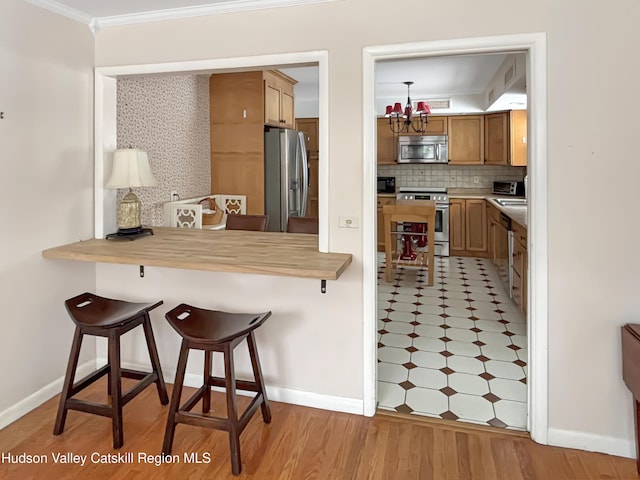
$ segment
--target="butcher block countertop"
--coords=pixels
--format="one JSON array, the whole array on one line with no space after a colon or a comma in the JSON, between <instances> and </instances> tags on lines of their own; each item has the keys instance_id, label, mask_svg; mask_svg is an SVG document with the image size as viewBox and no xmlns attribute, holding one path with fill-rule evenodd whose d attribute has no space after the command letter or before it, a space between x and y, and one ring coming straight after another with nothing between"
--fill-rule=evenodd
<instances>
[{"instance_id":1,"label":"butcher block countertop","mask_svg":"<svg viewBox=\"0 0 640 480\"><path fill-rule=\"evenodd\" d=\"M45 250L41 253L45 258L174 268L226 272L233 272L337 280L352 261L352 255L341 253L322 253L318 251L318 235L266 232L186 229L155 227L154 235L137 238L133 241L96 239L86 240Z\"/></svg>"}]
</instances>

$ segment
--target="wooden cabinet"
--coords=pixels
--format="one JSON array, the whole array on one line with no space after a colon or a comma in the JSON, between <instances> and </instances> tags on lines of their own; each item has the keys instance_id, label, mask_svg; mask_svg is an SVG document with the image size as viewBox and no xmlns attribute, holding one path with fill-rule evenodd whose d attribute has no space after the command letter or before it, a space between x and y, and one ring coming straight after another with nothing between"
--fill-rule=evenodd
<instances>
[{"instance_id":1,"label":"wooden cabinet","mask_svg":"<svg viewBox=\"0 0 640 480\"><path fill-rule=\"evenodd\" d=\"M429 116L426 131L423 135L447 135L448 129L448 117L444 116Z\"/></svg>"},{"instance_id":2,"label":"wooden cabinet","mask_svg":"<svg viewBox=\"0 0 640 480\"><path fill-rule=\"evenodd\" d=\"M498 165L527 166L527 150L526 146L527 124L526 111L519 110L517 111L509 111L485 115L485 164Z\"/></svg>"},{"instance_id":3,"label":"wooden cabinet","mask_svg":"<svg viewBox=\"0 0 640 480\"><path fill-rule=\"evenodd\" d=\"M308 154L309 170L309 191L306 216L318 218L318 174L319 164L318 129L319 122L317 118L300 118L296 120L296 129L302 131L305 137L305 142Z\"/></svg>"},{"instance_id":4,"label":"wooden cabinet","mask_svg":"<svg viewBox=\"0 0 640 480\"><path fill-rule=\"evenodd\" d=\"M442 135L447 135L448 129L448 116L429 116L427 125L424 133L416 132L410 129L410 131L406 133L402 133L401 135L415 136ZM416 119L414 125L418 126L418 122Z\"/></svg>"},{"instance_id":5,"label":"wooden cabinet","mask_svg":"<svg viewBox=\"0 0 640 480\"><path fill-rule=\"evenodd\" d=\"M388 118L382 117L377 118L377 164L395 164L397 160L398 139L398 135L393 133L390 127ZM425 133L418 133L411 131L402 135L416 136L425 135L447 135L448 129L448 117L444 116L429 116Z\"/></svg>"},{"instance_id":6,"label":"wooden cabinet","mask_svg":"<svg viewBox=\"0 0 640 480\"><path fill-rule=\"evenodd\" d=\"M448 117L449 154L449 164L484 164L484 115L457 115Z\"/></svg>"},{"instance_id":7,"label":"wooden cabinet","mask_svg":"<svg viewBox=\"0 0 640 480\"><path fill-rule=\"evenodd\" d=\"M487 242L488 256L496 266L500 257L500 245L497 236L497 230L499 223L500 211L486 200L487 232Z\"/></svg>"},{"instance_id":8,"label":"wooden cabinet","mask_svg":"<svg viewBox=\"0 0 640 480\"><path fill-rule=\"evenodd\" d=\"M211 162L211 192L219 194L247 195L247 214L264 214L264 125L268 124L280 127L294 127L293 108L293 88L294 80L276 71L255 71L210 75L210 128Z\"/></svg>"},{"instance_id":9,"label":"wooden cabinet","mask_svg":"<svg viewBox=\"0 0 640 480\"><path fill-rule=\"evenodd\" d=\"M282 73L277 71L263 71L264 87L264 124L272 126L288 128L294 128L294 85L296 81Z\"/></svg>"},{"instance_id":10,"label":"wooden cabinet","mask_svg":"<svg viewBox=\"0 0 640 480\"><path fill-rule=\"evenodd\" d=\"M395 197L386 197L378 195L377 200L377 250L381 252L385 251L384 219L383 216L383 206L393 204L395 203Z\"/></svg>"},{"instance_id":11,"label":"wooden cabinet","mask_svg":"<svg viewBox=\"0 0 640 480\"><path fill-rule=\"evenodd\" d=\"M513 166L527 166L527 110L510 111L510 155L509 164Z\"/></svg>"},{"instance_id":12,"label":"wooden cabinet","mask_svg":"<svg viewBox=\"0 0 640 480\"><path fill-rule=\"evenodd\" d=\"M466 238L465 225L465 199L450 199L449 214L449 231L450 251L464 251L466 243L465 236Z\"/></svg>"},{"instance_id":13,"label":"wooden cabinet","mask_svg":"<svg viewBox=\"0 0 640 480\"><path fill-rule=\"evenodd\" d=\"M458 199L454 198L450 200L449 215L449 224L450 230L449 234L451 255L472 256L476 256L483 257L487 256L488 248L487 246L488 238L487 232L488 228L487 224L486 203L485 199Z\"/></svg>"},{"instance_id":14,"label":"wooden cabinet","mask_svg":"<svg viewBox=\"0 0 640 480\"><path fill-rule=\"evenodd\" d=\"M397 136L392 131L390 127L388 118L381 117L377 119L377 164L395 164L397 157Z\"/></svg>"},{"instance_id":15,"label":"wooden cabinet","mask_svg":"<svg viewBox=\"0 0 640 480\"><path fill-rule=\"evenodd\" d=\"M528 265L527 242L527 229L513 221L512 226L514 237L513 264L513 278L512 297L514 301L526 315L527 310L527 285Z\"/></svg>"},{"instance_id":16,"label":"wooden cabinet","mask_svg":"<svg viewBox=\"0 0 640 480\"><path fill-rule=\"evenodd\" d=\"M465 218L466 233L465 238L467 251L476 252L487 252L487 231L486 208L486 203L484 199L467 199L465 202L466 205Z\"/></svg>"},{"instance_id":17,"label":"wooden cabinet","mask_svg":"<svg viewBox=\"0 0 640 480\"><path fill-rule=\"evenodd\" d=\"M318 143L319 129L318 131L319 123L318 118L298 118L296 121L296 129L303 132L305 136L305 143L310 155L315 154L317 155L319 151Z\"/></svg>"}]
</instances>

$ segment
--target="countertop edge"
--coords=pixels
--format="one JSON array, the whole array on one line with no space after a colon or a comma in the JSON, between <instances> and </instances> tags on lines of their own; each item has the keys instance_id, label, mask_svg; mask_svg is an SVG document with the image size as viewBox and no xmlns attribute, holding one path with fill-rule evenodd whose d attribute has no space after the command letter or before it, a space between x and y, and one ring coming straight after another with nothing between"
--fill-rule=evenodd
<instances>
[{"instance_id":1,"label":"countertop edge","mask_svg":"<svg viewBox=\"0 0 640 480\"><path fill-rule=\"evenodd\" d=\"M124 247L132 244L101 239L91 239L46 249L41 252L43 258L51 259L159 267L218 272L258 274L327 280L337 280L353 261L353 254L341 253L325 253L317 251L317 246L303 245L298 241L291 246L292 260L287 264L288 254L287 246L281 244L276 247L271 255L267 253L256 261L248 254L243 259L241 250L234 250L234 255L228 257L194 253L180 255L179 248L172 252L168 252L166 243L161 245L154 251L153 245L138 243L135 247L142 247L129 251ZM252 251L258 248L264 253L270 248L259 242L255 245L249 244ZM272 261L273 257L285 260ZM158 241L157 237L145 237ZM171 235L181 234L177 231Z\"/></svg>"}]
</instances>

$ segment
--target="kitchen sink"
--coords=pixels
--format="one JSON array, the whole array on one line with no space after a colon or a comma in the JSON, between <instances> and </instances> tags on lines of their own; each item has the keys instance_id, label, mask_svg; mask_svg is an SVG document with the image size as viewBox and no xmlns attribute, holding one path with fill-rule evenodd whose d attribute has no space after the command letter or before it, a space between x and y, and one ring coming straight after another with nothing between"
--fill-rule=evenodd
<instances>
[{"instance_id":1,"label":"kitchen sink","mask_svg":"<svg viewBox=\"0 0 640 480\"><path fill-rule=\"evenodd\" d=\"M504 207L528 206L527 205L527 199L495 199L495 202Z\"/></svg>"}]
</instances>

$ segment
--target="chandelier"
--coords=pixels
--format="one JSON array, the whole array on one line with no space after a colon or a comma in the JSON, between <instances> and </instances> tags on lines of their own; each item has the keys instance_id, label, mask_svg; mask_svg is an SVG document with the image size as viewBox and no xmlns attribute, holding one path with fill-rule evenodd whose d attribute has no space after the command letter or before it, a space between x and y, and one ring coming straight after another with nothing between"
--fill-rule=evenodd
<instances>
[{"instance_id":1,"label":"chandelier","mask_svg":"<svg viewBox=\"0 0 640 480\"><path fill-rule=\"evenodd\" d=\"M404 82L407 87L407 101L404 110L400 102L394 104L392 108L391 104L386 106L385 117L389 118L389 125L394 134L409 133L411 129L416 133L425 133L428 121L427 115L431 113L430 108L424 101L419 101L415 110L413 108L410 96L410 86L415 82L409 81Z\"/></svg>"}]
</instances>

